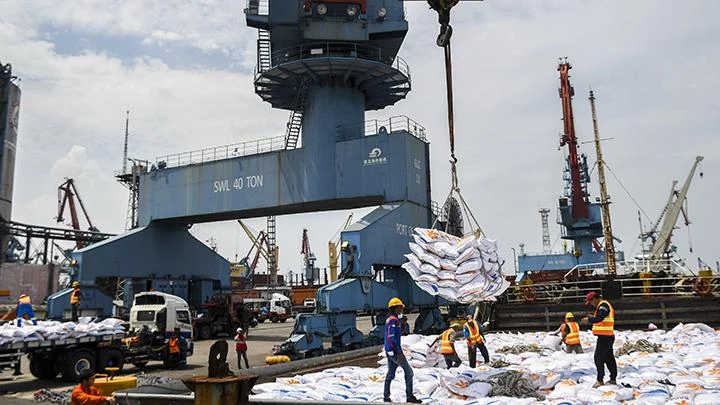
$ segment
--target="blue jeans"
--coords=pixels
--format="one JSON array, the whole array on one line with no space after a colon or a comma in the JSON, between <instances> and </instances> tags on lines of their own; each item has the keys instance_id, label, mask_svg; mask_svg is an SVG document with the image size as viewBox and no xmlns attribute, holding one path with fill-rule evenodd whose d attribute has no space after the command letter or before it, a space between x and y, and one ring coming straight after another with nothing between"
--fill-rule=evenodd
<instances>
[{"instance_id":1,"label":"blue jeans","mask_svg":"<svg viewBox=\"0 0 720 405\"><path fill-rule=\"evenodd\" d=\"M406 358L399 360L397 356L388 356L388 369L384 385L384 398L390 398L390 385L395 377L397 368L399 366L403 369L405 378L406 394L406 399L414 397L413 390L413 372L411 367Z\"/></svg>"}]
</instances>

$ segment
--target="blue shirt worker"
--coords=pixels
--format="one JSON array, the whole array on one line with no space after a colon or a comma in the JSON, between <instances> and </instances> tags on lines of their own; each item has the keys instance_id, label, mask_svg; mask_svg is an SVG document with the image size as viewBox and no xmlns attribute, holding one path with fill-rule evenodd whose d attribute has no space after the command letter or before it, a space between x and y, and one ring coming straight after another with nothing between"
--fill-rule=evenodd
<instances>
[{"instance_id":1,"label":"blue shirt worker","mask_svg":"<svg viewBox=\"0 0 720 405\"><path fill-rule=\"evenodd\" d=\"M22 319L28 319L32 321L33 325L37 325L37 321L34 313L31 300L29 296L25 294L21 294L19 298L16 310L16 316L17 318L16 323L18 327L22 326Z\"/></svg>"},{"instance_id":2,"label":"blue shirt worker","mask_svg":"<svg viewBox=\"0 0 720 405\"><path fill-rule=\"evenodd\" d=\"M390 312L385 324L384 347L388 362L387 363L388 368L384 386L384 402L392 402L390 398L390 387L396 373L397 368L401 367L404 372L406 393L406 402L411 403L422 403L413 395L413 371L404 354L401 346L402 324L399 317L402 313L404 309L404 305L400 299L396 297L390 300L388 304L388 308Z\"/></svg>"},{"instance_id":3,"label":"blue shirt worker","mask_svg":"<svg viewBox=\"0 0 720 405\"><path fill-rule=\"evenodd\" d=\"M481 327L475 320L473 316L468 314L466 319L468 319L463 328L464 336L466 340L468 348L469 366L472 368L476 367L476 363L477 349L479 349L483 357L485 363L489 363L489 354L484 342L484 338Z\"/></svg>"}]
</instances>

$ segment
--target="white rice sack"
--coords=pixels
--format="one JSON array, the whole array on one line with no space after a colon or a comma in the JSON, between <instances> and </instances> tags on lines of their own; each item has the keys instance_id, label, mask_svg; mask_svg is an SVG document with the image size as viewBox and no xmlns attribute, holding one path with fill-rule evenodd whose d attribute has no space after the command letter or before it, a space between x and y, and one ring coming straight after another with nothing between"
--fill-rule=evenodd
<instances>
[{"instance_id":1,"label":"white rice sack","mask_svg":"<svg viewBox=\"0 0 720 405\"><path fill-rule=\"evenodd\" d=\"M418 267L414 265L415 264L411 262L407 262L400 266L405 269L412 279L417 280L418 276L422 274L423 274Z\"/></svg>"},{"instance_id":2,"label":"white rice sack","mask_svg":"<svg viewBox=\"0 0 720 405\"><path fill-rule=\"evenodd\" d=\"M435 284L438 282L438 278L430 274L425 273L421 273L413 279L418 282L423 282L431 284Z\"/></svg>"},{"instance_id":3,"label":"white rice sack","mask_svg":"<svg viewBox=\"0 0 720 405\"><path fill-rule=\"evenodd\" d=\"M451 246L447 243L442 241L438 241L433 243L429 243L424 246L424 249L428 252L433 254L442 259L445 257L445 252L444 248L447 247L449 248Z\"/></svg>"},{"instance_id":4,"label":"white rice sack","mask_svg":"<svg viewBox=\"0 0 720 405\"><path fill-rule=\"evenodd\" d=\"M562 338L559 336L551 335L547 335L542 341L540 344L541 347L552 350L559 350L560 346L562 343Z\"/></svg>"},{"instance_id":5,"label":"white rice sack","mask_svg":"<svg viewBox=\"0 0 720 405\"><path fill-rule=\"evenodd\" d=\"M406 254L404 255L408 262L412 263L415 267L419 269L422 264L422 262L415 254L411 253L410 254Z\"/></svg>"},{"instance_id":6,"label":"white rice sack","mask_svg":"<svg viewBox=\"0 0 720 405\"><path fill-rule=\"evenodd\" d=\"M437 273L437 275L438 279L455 281L456 276L454 272L446 271L442 270Z\"/></svg>"},{"instance_id":7,"label":"white rice sack","mask_svg":"<svg viewBox=\"0 0 720 405\"><path fill-rule=\"evenodd\" d=\"M707 391L709 392L702 393L695 396L693 400L694 405L716 405L720 404L720 391Z\"/></svg>"},{"instance_id":8,"label":"white rice sack","mask_svg":"<svg viewBox=\"0 0 720 405\"><path fill-rule=\"evenodd\" d=\"M438 268L432 265L427 263L423 263L420 267L419 270L424 273L433 275L437 276L439 271Z\"/></svg>"},{"instance_id":9,"label":"white rice sack","mask_svg":"<svg viewBox=\"0 0 720 405\"><path fill-rule=\"evenodd\" d=\"M438 287L432 284L425 282L416 282L416 285L421 289L431 295L434 296L438 295L439 291Z\"/></svg>"},{"instance_id":10,"label":"white rice sack","mask_svg":"<svg viewBox=\"0 0 720 405\"><path fill-rule=\"evenodd\" d=\"M456 273L455 278L459 284L464 285L474 282L474 281L478 275L482 276L482 277L479 282L480 283L484 285L484 276L481 275L483 274L473 272L469 272L467 273L457 274Z\"/></svg>"},{"instance_id":11,"label":"white rice sack","mask_svg":"<svg viewBox=\"0 0 720 405\"><path fill-rule=\"evenodd\" d=\"M578 388L577 382L567 379L566 380L562 380L555 384L553 391L548 395L549 399L575 398Z\"/></svg>"},{"instance_id":12,"label":"white rice sack","mask_svg":"<svg viewBox=\"0 0 720 405\"><path fill-rule=\"evenodd\" d=\"M451 288L456 289L457 285L457 281L455 280L444 280L442 279L437 281L436 285L440 288Z\"/></svg>"},{"instance_id":13,"label":"white rice sack","mask_svg":"<svg viewBox=\"0 0 720 405\"><path fill-rule=\"evenodd\" d=\"M476 272L483 269L482 260L478 259L472 259L465 262L458 266L457 273L461 273Z\"/></svg>"},{"instance_id":14,"label":"white rice sack","mask_svg":"<svg viewBox=\"0 0 720 405\"><path fill-rule=\"evenodd\" d=\"M460 252L457 258L453 259L453 262L457 265L461 264L468 260L475 259L480 259L481 255L480 251L476 247L471 247L460 251Z\"/></svg>"},{"instance_id":15,"label":"white rice sack","mask_svg":"<svg viewBox=\"0 0 720 405\"><path fill-rule=\"evenodd\" d=\"M469 235L459 240L455 247L458 252L463 252L469 249L476 249L480 247L478 240L476 239L474 235Z\"/></svg>"},{"instance_id":16,"label":"white rice sack","mask_svg":"<svg viewBox=\"0 0 720 405\"><path fill-rule=\"evenodd\" d=\"M445 258L447 259L444 259L440 260L440 268L444 270L453 272L457 271L458 267L452 260Z\"/></svg>"},{"instance_id":17,"label":"white rice sack","mask_svg":"<svg viewBox=\"0 0 720 405\"><path fill-rule=\"evenodd\" d=\"M438 295L449 300L453 301L457 301L458 299L458 294L459 296L457 289L453 288L443 287L438 287Z\"/></svg>"}]
</instances>

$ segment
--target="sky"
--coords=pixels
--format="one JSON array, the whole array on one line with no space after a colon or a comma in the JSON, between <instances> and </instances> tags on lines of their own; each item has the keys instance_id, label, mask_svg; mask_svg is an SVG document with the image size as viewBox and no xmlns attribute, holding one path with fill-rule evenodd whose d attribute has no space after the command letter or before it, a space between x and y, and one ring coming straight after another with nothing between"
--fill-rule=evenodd
<instances>
[{"instance_id":1,"label":"sky","mask_svg":"<svg viewBox=\"0 0 720 405\"><path fill-rule=\"evenodd\" d=\"M456 135L461 191L487 235L498 242L511 272L513 249L524 243L526 252L541 252L542 242L539 208L550 208L550 236L556 251L561 249L556 204L563 191L563 151L558 149L562 112L558 91L558 57L569 57L574 88L575 128L581 143L593 139L588 90L595 90L600 130L606 162L619 181L608 172L614 234L623 241L615 247L630 256L638 252L638 204L646 227L659 216L674 179L684 181L697 154L705 157L688 193L691 225L677 230L674 239L679 254L695 270L698 256L712 265L720 256L715 230L720 226L713 209L720 198L720 98L719 3L711 0L680 2L665 0L607 1L571 0L461 1L452 13ZM126 110L130 110L129 157L154 160L157 156L282 135L289 113L271 108L254 93L252 82L257 31L244 25L244 1L206 0L182 1L119 0L28 1L0 0L0 61L11 64L22 91L14 197L13 221L55 226L58 187L65 177L73 177L96 228L109 233L124 232L128 193L112 176L121 168ZM426 127L430 143L433 200L446 198L450 181L442 49L436 46L437 16L422 2L407 2L406 7L410 29L399 55L411 66L413 88L407 99L383 110L366 114L367 119L407 115ZM350 211L283 216L277 219L281 272L300 269L301 230L307 227L319 267L327 266L327 244ZM194 225L191 232L203 242L215 241L219 253L231 260L245 256L251 244L236 222ZM594 145L584 143L581 150L595 163ZM256 230L264 229L264 218L247 221ZM353 210L356 221L372 208ZM598 196L595 171L590 194Z\"/></svg>"}]
</instances>

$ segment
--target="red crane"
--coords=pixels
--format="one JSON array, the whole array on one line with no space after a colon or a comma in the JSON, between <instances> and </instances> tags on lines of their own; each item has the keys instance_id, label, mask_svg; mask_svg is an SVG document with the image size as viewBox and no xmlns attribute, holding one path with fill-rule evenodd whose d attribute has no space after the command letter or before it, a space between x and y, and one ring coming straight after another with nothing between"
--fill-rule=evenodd
<instances>
[{"instance_id":1,"label":"red crane","mask_svg":"<svg viewBox=\"0 0 720 405\"><path fill-rule=\"evenodd\" d=\"M73 179L69 178L65 178L67 180L58 187L58 209L57 222L60 223L64 222L63 215L67 204L69 207L71 218L71 225L78 236L76 243L77 248L81 250L87 244L79 238L79 233L83 230L81 230L75 202L75 198L76 198L89 225L89 231L98 232L100 231L94 226L80 197Z\"/></svg>"},{"instance_id":2,"label":"red crane","mask_svg":"<svg viewBox=\"0 0 720 405\"><path fill-rule=\"evenodd\" d=\"M588 218L588 204L582 182L580 164L578 157L578 146L575 132L572 105L572 98L574 95L574 90L570 83L569 76L569 70L572 68L566 58L557 66L560 73L560 85L559 94L562 101L564 132L560 141L560 147L568 145L568 167L570 172L570 176L572 215L573 219Z\"/></svg>"}]
</instances>

